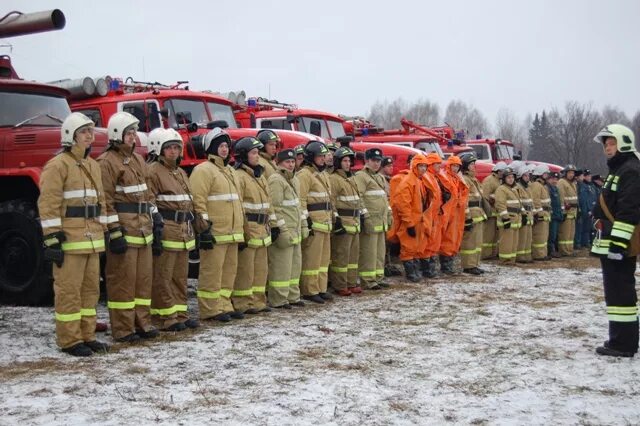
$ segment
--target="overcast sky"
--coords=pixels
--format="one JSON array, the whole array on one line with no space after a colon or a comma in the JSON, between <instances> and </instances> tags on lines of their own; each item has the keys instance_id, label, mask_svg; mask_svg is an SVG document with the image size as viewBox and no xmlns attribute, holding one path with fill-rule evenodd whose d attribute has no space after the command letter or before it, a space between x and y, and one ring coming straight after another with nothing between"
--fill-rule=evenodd
<instances>
[{"instance_id":1,"label":"overcast sky","mask_svg":"<svg viewBox=\"0 0 640 426\"><path fill-rule=\"evenodd\" d=\"M563 106L565 101L593 102L596 109L608 104L618 106L632 116L640 107L640 0L599 1L417 1L209 1L140 1L2 0L0 16L11 10L30 12L59 8L66 14L67 26L61 31L0 40L0 44L12 43L14 66L22 78L43 81L90 76L110 75L168 83L189 79L191 88L224 91L245 89L249 96L268 96L270 88L272 98L310 108L352 115L366 115L374 101L401 97L411 102L423 97L439 103L443 112L449 100L460 99L479 108L492 122L499 108L508 107L521 117L528 113ZM1 47L0 53L9 53L9 48Z\"/></svg>"}]
</instances>

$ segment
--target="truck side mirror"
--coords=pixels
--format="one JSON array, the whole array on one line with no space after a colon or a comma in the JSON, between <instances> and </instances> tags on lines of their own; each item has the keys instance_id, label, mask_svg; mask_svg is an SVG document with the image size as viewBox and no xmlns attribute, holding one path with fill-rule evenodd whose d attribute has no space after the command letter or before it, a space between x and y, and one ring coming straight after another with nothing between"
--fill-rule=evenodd
<instances>
[{"instance_id":1,"label":"truck side mirror","mask_svg":"<svg viewBox=\"0 0 640 426\"><path fill-rule=\"evenodd\" d=\"M169 114L168 108L165 107L165 108L160 109L159 112L162 117L162 118L167 119Z\"/></svg>"},{"instance_id":2,"label":"truck side mirror","mask_svg":"<svg viewBox=\"0 0 640 426\"><path fill-rule=\"evenodd\" d=\"M206 127L210 130L213 129L217 127L224 129L229 127L229 123L225 120L213 120L215 121L208 122Z\"/></svg>"},{"instance_id":3,"label":"truck side mirror","mask_svg":"<svg viewBox=\"0 0 640 426\"><path fill-rule=\"evenodd\" d=\"M298 121L298 119L294 114L288 113L286 119L288 123L297 123Z\"/></svg>"},{"instance_id":4,"label":"truck side mirror","mask_svg":"<svg viewBox=\"0 0 640 426\"><path fill-rule=\"evenodd\" d=\"M317 136L321 136L321 126L319 121L315 120L312 120L310 124L310 129L309 133L310 133Z\"/></svg>"}]
</instances>

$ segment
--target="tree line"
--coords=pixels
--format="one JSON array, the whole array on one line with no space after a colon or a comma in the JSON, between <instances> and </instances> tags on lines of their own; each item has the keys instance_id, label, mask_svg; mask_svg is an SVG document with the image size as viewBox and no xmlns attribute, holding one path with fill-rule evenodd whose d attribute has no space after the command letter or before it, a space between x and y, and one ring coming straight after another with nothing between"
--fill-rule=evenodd
<instances>
[{"instance_id":1,"label":"tree line","mask_svg":"<svg viewBox=\"0 0 640 426\"><path fill-rule=\"evenodd\" d=\"M367 118L371 122L386 129L399 128L401 117L429 126L437 126L446 123L458 131L463 130L467 139L472 139L479 135L509 140L514 143L516 151L521 151L523 159L542 161L562 165L573 164L580 168L588 168L594 173L605 174L607 169L601 146L592 141L598 131L607 124L618 123L629 126L640 139L640 110L630 119L624 111L616 107L606 106L599 111L590 103L582 103L575 101L566 102L563 109L553 108L529 114L523 119L518 118L510 109L503 108L497 114L492 126L482 112L472 105L459 100L450 101L443 114L438 104L427 99L420 99L412 103L408 102L401 97L392 101L378 101L371 108Z\"/></svg>"}]
</instances>

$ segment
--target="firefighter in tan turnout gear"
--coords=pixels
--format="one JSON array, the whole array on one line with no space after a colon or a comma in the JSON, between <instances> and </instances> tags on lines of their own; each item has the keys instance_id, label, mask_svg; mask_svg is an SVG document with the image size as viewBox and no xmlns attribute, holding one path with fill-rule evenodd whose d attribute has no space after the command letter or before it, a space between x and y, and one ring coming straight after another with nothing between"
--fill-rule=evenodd
<instances>
[{"instance_id":1,"label":"firefighter in tan turnout gear","mask_svg":"<svg viewBox=\"0 0 640 426\"><path fill-rule=\"evenodd\" d=\"M154 224L154 240L152 246L154 258L151 310L152 318L161 330L170 331L180 331L190 328L196 328L200 325L197 320L189 318L187 301L188 251L195 249L195 236L192 224L194 218L191 191L187 174L179 166L183 148L181 135L173 129L156 128L149 135L149 152L156 159L149 167L149 190L154 194L158 211L163 220Z\"/></svg>"},{"instance_id":2,"label":"firefighter in tan turnout gear","mask_svg":"<svg viewBox=\"0 0 640 426\"><path fill-rule=\"evenodd\" d=\"M95 334L96 318L96 306L99 296L99 253L105 250L104 233L106 229L105 202L99 165L87 155L94 140L94 123L81 113L73 113L64 120L61 129L61 143L63 151L48 161L42 171L40 182L40 194L38 205L45 247L44 258L52 262L54 279L56 338L57 345L65 352L75 356L90 356L94 352L107 352L109 346L96 340Z\"/></svg>"},{"instance_id":3,"label":"firefighter in tan turnout gear","mask_svg":"<svg viewBox=\"0 0 640 426\"><path fill-rule=\"evenodd\" d=\"M272 241L278 239L280 231L271 204L267 180L263 174L265 170L259 164L260 152L264 145L257 139L252 137L246 137L237 141L233 146L235 162L234 167L238 182L238 188L244 210L244 243L240 243L239 248L238 261L239 267L236 275L232 300L235 309L248 314L255 314L259 312L268 312L272 309L266 305L266 289L268 274L267 248L271 245Z\"/></svg>"},{"instance_id":4,"label":"firefighter in tan turnout gear","mask_svg":"<svg viewBox=\"0 0 640 426\"><path fill-rule=\"evenodd\" d=\"M120 342L133 342L158 336L158 330L152 326L150 312L152 285L152 262L153 222L160 223L161 219L154 204L154 198L147 186L148 170L143 158L134 151L136 145L138 120L132 114L120 112L112 116L108 124L109 144L106 151L97 158L101 168L106 201L107 226L109 230L109 248L106 259L106 285L113 339Z\"/></svg>"},{"instance_id":5,"label":"firefighter in tan turnout gear","mask_svg":"<svg viewBox=\"0 0 640 426\"><path fill-rule=\"evenodd\" d=\"M388 185L384 177L379 173L383 156L381 150L377 148L365 150L365 167L356 173L354 178L361 196L363 204L363 213L362 230L360 236L360 251L358 265L360 284L364 289L378 289L389 286L384 281L384 262L386 247L386 232L389 228L391 220L391 210L389 206Z\"/></svg>"},{"instance_id":6,"label":"firefighter in tan turnout gear","mask_svg":"<svg viewBox=\"0 0 640 426\"><path fill-rule=\"evenodd\" d=\"M327 293L328 268L330 261L330 234L332 229L333 213L330 196L330 185L328 176L325 172L325 157L330 152L322 142L312 141L305 146L304 153L304 163L297 175L300 186L300 199L303 219L309 230L309 237L302 241L302 255L301 290L304 299L321 304L333 297Z\"/></svg>"},{"instance_id":7,"label":"firefighter in tan turnout gear","mask_svg":"<svg viewBox=\"0 0 640 426\"><path fill-rule=\"evenodd\" d=\"M354 182L351 170L352 165L355 161L355 154L349 147L339 147L334 154L334 170L330 177L332 203L336 212L334 232L331 238L331 262L329 270L329 280L334 291L341 296L349 296L353 293L359 293L363 290L357 284L358 275L359 237L361 217L361 201L356 183Z\"/></svg>"},{"instance_id":8,"label":"firefighter in tan turnout gear","mask_svg":"<svg viewBox=\"0 0 640 426\"><path fill-rule=\"evenodd\" d=\"M475 275L479 275L486 272L479 267L482 249L483 235L483 223L487 218L482 207L483 199L483 195L481 185L477 179L475 165L477 158L474 153L463 153L459 155L462 165L462 169L464 181L469 190L468 194L467 207L465 211L464 232L460 252L463 272Z\"/></svg>"},{"instance_id":9,"label":"firefighter in tan turnout gear","mask_svg":"<svg viewBox=\"0 0 640 426\"><path fill-rule=\"evenodd\" d=\"M576 167L573 165L567 165L562 171L562 178L558 181L557 186L561 204L563 211L563 220L560 225L558 233L558 245L560 256L573 256L573 245L575 233L575 222L577 214L578 201L576 184L575 179Z\"/></svg>"},{"instance_id":10,"label":"firefighter in tan turnout gear","mask_svg":"<svg viewBox=\"0 0 640 426\"><path fill-rule=\"evenodd\" d=\"M243 314L234 310L231 300L237 270L238 254L238 244L244 242L243 230L244 216L239 193L239 186L236 175L228 164L231 140L228 134L220 128L215 128L202 137L202 147L209 160L196 166L190 176L195 214L194 226L199 240L200 265L197 294L200 319L212 319L225 322L233 318L240 319L244 318Z\"/></svg>"},{"instance_id":11,"label":"firefighter in tan turnout gear","mask_svg":"<svg viewBox=\"0 0 640 426\"><path fill-rule=\"evenodd\" d=\"M532 233L532 256L533 260L550 260L551 258L548 254L547 250L551 205L551 199L546 185L546 181L550 172L546 165L538 165L533 168L532 175L533 180L529 185L530 191L533 202L533 221L534 221Z\"/></svg>"},{"instance_id":12,"label":"firefighter in tan turnout gear","mask_svg":"<svg viewBox=\"0 0 640 426\"><path fill-rule=\"evenodd\" d=\"M533 201L529 190L530 174L529 166L523 163L519 163L515 169L517 180L516 186L522 207L522 212L521 221L522 225L518 233L518 245L516 257L516 262L521 263L528 263L532 262L531 250L533 218Z\"/></svg>"},{"instance_id":13,"label":"firefighter in tan turnout gear","mask_svg":"<svg viewBox=\"0 0 640 426\"><path fill-rule=\"evenodd\" d=\"M259 164L264 168L264 176L268 179L272 174L276 173L278 169L275 162L277 150L281 148L282 143L278 135L273 131L268 129L264 129L257 132L256 138L263 144L263 148L261 148L260 153Z\"/></svg>"},{"instance_id":14,"label":"firefighter in tan turnout gear","mask_svg":"<svg viewBox=\"0 0 640 426\"><path fill-rule=\"evenodd\" d=\"M305 303L300 300L300 291L299 287L301 270L301 243L304 230L308 237L308 229L306 223L302 221L299 197L299 184L297 179L294 175L296 161L294 149L286 149L279 152L276 157L278 171L270 176L268 181L271 200L276 218L276 223L280 230L280 235L268 248L268 300L271 307L289 309L293 306L304 307Z\"/></svg>"},{"instance_id":15,"label":"firefighter in tan turnout gear","mask_svg":"<svg viewBox=\"0 0 640 426\"><path fill-rule=\"evenodd\" d=\"M494 165L491 174L486 177L482 183L482 193L492 207L491 214L484 223L483 230L482 259L488 259L498 257L498 246L497 241L498 237L497 226L497 212L495 206L495 191L500 185L503 172L508 166L503 162L499 162Z\"/></svg>"},{"instance_id":16,"label":"firefighter in tan turnout gear","mask_svg":"<svg viewBox=\"0 0 640 426\"><path fill-rule=\"evenodd\" d=\"M519 196L517 191L515 179L515 172L510 168L506 168L501 179L502 183L495 192L495 206L497 213L498 239L498 255L501 263L511 264L515 264L516 260L518 243L518 232L521 226L522 214L522 207Z\"/></svg>"}]
</instances>

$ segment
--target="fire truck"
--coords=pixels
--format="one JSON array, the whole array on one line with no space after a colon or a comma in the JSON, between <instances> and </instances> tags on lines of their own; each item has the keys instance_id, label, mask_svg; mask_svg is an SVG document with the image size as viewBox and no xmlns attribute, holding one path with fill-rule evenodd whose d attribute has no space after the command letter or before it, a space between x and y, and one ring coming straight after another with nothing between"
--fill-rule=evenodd
<instances>
[{"instance_id":1,"label":"fire truck","mask_svg":"<svg viewBox=\"0 0 640 426\"><path fill-rule=\"evenodd\" d=\"M0 303L33 305L50 303L52 299L52 274L51 264L43 259L42 231L38 217L37 203L41 170L45 163L60 151L61 123L71 112L66 99L69 94L68 90L50 85L21 80L12 65L10 57L3 55L0 59L0 184L3 188L0 192ZM57 10L25 14L12 12L0 20L0 38L4 38L63 29L66 21L63 11ZM107 134L105 129L96 129L93 156L97 156L107 144Z\"/></svg>"}]
</instances>

